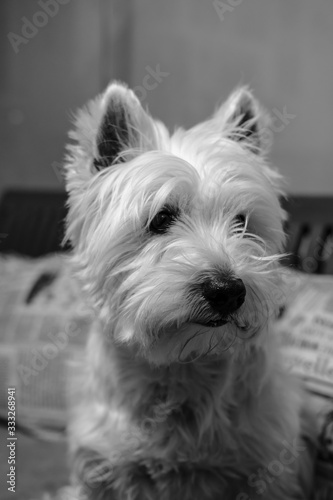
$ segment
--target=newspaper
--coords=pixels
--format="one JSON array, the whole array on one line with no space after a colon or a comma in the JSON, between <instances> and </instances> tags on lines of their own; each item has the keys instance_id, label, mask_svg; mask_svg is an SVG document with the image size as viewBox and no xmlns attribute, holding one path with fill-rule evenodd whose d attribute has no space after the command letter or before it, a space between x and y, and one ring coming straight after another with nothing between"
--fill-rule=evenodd
<instances>
[{"instance_id":1,"label":"newspaper","mask_svg":"<svg viewBox=\"0 0 333 500\"><path fill-rule=\"evenodd\" d=\"M287 369L293 372L302 378L311 395L317 414L319 451L316 466L316 500L333 499L333 276L315 275L308 275L293 273L289 277L289 287L291 291L288 306L283 316L276 324L277 332L281 335L282 347Z\"/></svg>"},{"instance_id":2,"label":"newspaper","mask_svg":"<svg viewBox=\"0 0 333 500\"><path fill-rule=\"evenodd\" d=\"M293 293L294 297L282 318L277 325L281 337L288 368L302 377L310 390L324 396L333 398L333 277L327 276L304 275L300 277L299 276Z\"/></svg>"},{"instance_id":3,"label":"newspaper","mask_svg":"<svg viewBox=\"0 0 333 500\"><path fill-rule=\"evenodd\" d=\"M54 256L38 259L24 259L16 257L0 258L0 415L5 417L7 405L7 387L15 387L18 401L17 412L18 425L26 426L31 429L60 431L65 429L66 417L69 364L82 356L86 339L91 329L97 327L97 321L91 309L83 298L78 283L71 277L69 267L65 259L59 256Z\"/></svg>"}]
</instances>

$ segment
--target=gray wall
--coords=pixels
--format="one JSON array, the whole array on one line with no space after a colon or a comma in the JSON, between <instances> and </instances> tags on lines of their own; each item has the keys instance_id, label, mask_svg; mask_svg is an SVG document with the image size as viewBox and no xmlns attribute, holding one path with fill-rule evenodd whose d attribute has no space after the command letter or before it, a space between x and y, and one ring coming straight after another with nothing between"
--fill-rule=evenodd
<instances>
[{"instance_id":1,"label":"gray wall","mask_svg":"<svg viewBox=\"0 0 333 500\"><path fill-rule=\"evenodd\" d=\"M204 0L69 0L59 7L59 12L26 43L19 45L17 54L8 38L8 32L21 33L25 15L30 21L41 8L36 0L1 0L0 16L3 34L0 58L2 68L1 85L1 124L0 189L10 186L30 186L61 187L56 171L51 167L62 161L64 144L70 121L70 113L101 90L109 78L121 78L131 84L154 115L164 120L171 128L176 124L190 126L209 115L218 101L225 98L236 84L249 83L257 96L275 116L273 159L289 180L289 192L333 194L333 0L222 0L229 8L223 13L222 1ZM145 76L159 64L163 75L150 90L145 88ZM285 107L286 114L295 116L283 123L278 117Z\"/></svg>"},{"instance_id":2,"label":"gray wall","mask_svg":"<svg viewBox=\"0 0 333 500\"><path fill-rule=\"evenodd\" d=\"M274 109L282 112L284 107L287 113L296 116L285 126L276 118L276 129L282 129L274 134L273 160L289 180L289 190L298 193L333 193L333 0L222 0L231 7L219 16L212 0L170 0L166 1L146 0L134 0L135 10L135 26L133 48L132 82L139 86L144 77L146 65L160 64L161 70L171 73L155 89L149 92L146 99L153 113L165 120L170 125L176 123L191 125L204 118L211 112L219 99L224 99L237 83L249 83L257 96L274 115Z\"/></svg>"}]
</instances>

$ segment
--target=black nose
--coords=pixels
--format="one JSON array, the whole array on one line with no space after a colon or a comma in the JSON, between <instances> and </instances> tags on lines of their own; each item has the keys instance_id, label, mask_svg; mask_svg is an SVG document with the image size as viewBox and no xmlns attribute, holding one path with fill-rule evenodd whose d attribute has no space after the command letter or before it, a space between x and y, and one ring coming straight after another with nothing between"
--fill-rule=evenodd
<instances>
[{"instance_id":1,"label":"black nose","mask_svg":"<svg viewBox=\"0 0 333 500\"><path fill-rule=\"evenodd\" d=\"M231 314L241 307L244 302L246 294L246 289L242 279L230 277L228 278L215 278L207 278L202 285L202 292L204 297L214 311L226 316L227 315Z\"/></svg>"}]
</instances>

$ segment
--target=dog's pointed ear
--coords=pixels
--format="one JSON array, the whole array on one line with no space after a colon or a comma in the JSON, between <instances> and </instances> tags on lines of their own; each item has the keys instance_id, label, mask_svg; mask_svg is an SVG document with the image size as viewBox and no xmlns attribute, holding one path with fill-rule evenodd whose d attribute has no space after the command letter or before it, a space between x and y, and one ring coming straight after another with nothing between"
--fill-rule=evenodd
<instances>
[{"instance_id":1,"label":"dog's pointed ear","mask_svg":"<svg viewBox=\"0 0 333 500\"><path fill-rule=\"evenodd\" d=\"M239 88L231 94L227 100L217 111L214 116L223 121L224 133L233 140L242 142L247 148L257 154L266 154L270 148L271 144L270 123L270 118L268 114L262 107L247 86Z\"/></svg>"},{"instance_id":2,"label":"dog's pointed ear","mask_svg":"<svg viewBox=\"0 0 333 500\"><path fill-rule=\"evenodd\" d=\"M102 98L101 103L102 112L94 147L94 157L93 161L94 167L98 170L109 166L116 162L119 163L128 159L123 153L127 151L134 150L141 151L153 148L155 142L153 122L152 118L144 111L138 99L134 93L123 84L117 83L113 83L107 89Z\"/></svg>"},{"instance_id":3,"label":"dog's pointed ear","mask_svg":"<svg viewBox=\"0 0 333 500\"><path fill-rule=\"evenodd\" d=\"M76 187L86 182L98 171L114 164L126 161L146 151L157 148L158 135L156 124L149 114L145 112L135 94L124 84L116 82L111 84L102 95L91 101L76 114L75 127L69 135L73 142L67 146L68 153L65 166L67 183Z\"/></svg>"}]
</instances>

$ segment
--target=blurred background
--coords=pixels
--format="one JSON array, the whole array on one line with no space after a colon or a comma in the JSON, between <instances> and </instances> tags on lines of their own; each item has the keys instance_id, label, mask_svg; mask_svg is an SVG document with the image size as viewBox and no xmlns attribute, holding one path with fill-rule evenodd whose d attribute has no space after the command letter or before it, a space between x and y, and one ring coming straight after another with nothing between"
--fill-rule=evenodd
<instances>
[{"instance_id":1,"label":"blurred background","mask_svg":"<svg viewBox=\"0 0 333 500\"><path fill-rule=\"evenodd\" d=\"M63 189L60 169L72 113L104 88L111 79L119 79L128 83L153 115L165 121L171 129L176 125L188 127L209 116L218 102L226 98L235 85L245 83L251 86L255 94L273 116L273 161L288 179L289 192L300 194L333 194L333 2L329 0L167 0L0 0L0 21L2 25L1 76L1 150L0 191L10 187Z\"/></svg>"}]
</instances>

